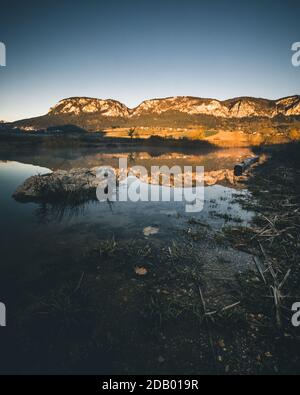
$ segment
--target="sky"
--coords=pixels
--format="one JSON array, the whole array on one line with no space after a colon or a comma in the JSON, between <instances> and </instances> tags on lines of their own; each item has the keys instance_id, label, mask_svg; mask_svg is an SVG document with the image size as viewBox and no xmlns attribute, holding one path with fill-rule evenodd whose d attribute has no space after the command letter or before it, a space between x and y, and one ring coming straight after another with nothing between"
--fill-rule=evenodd
<instances>
[{"instance_id":1,"label":"sky","mask_svg":"<svg viewBox=\"0 0 300 395\"><path fill-rule=\"evenodd\" d=\"M291 47L294 42L300 41L300 0L254 0L250 1L224 0L205 1L199 0L56 0L32 1L0 0L0 41L6 44L6 67L0 67L0 119L10 121L44 114L61 99L74 96L85 96L105 99L114 98L133 108L146 99L173 96L193 96L224 99L240 96L253 96L273 99L300 93L300 67L293 67L291 60L292 54Z\"/></svg>"}]
</instances>

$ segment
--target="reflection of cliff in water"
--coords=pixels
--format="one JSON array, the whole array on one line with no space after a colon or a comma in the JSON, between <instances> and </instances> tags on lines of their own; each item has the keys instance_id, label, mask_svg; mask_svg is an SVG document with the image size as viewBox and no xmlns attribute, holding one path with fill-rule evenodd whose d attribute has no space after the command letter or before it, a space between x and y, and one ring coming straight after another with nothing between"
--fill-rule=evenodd
<instances>
[{"instance_id":1,"label":"reflection of cliff in water","mask_svg":"<svg viewBox=\"0 0 300 395\"><path fill-rule=\"evenodd\" d=\"M150 148L140 147L134 147L134 149L126 148L126 152L123 148L98 149L94 148L37 148L21 147L14 150L0 149L0 160L10 160L46 167L52 170L62 169L63 170L69 170L73 168L90 168L103 165L106 166L118 167L118 162L119 158L127 158L129 166L140 165L146 167L148 171L151 166L167 166L171 167L175 165L180 166L204 166L207 171L226 169L232 169L235 164L245 158L254 154L250 148L235 148L210 150L204 149L195 150L187 149L176 149L168 147Z\"/></svg>"}]
</instances>

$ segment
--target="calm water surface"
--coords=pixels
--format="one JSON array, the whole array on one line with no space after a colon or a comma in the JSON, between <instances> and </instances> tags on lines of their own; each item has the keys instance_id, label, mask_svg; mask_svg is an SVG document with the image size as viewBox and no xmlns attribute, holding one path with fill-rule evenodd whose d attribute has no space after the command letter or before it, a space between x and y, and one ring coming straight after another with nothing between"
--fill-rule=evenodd
<instances>
[{"instance_id":1,"label":"calm water surface","mask_svg":"<svg viewBox=\"0 0 300 395\"><path fill-rule=\"evenodd\" d=\"M51 254L62 254L62 248L65 254L76 254L77 249L82 252L82 246L88 244L91 240L104 239L112 237L126 239L144 239L143 228L150 226L159 227L159 233L153 237L167 240L175 236L180 229L187 228L191 218L208 223L212 228L219 229L229 222L232 224L251 221L252 214L243 210L238 203L233 203L232 199L238 194L247 194L247 190L233 188L225 185L216 185L205 188L205 200L204 209L198 213L185 213L185 202L116 202L112 205L98 202L89 203L75 210L71 210L30 203L17 203L12 197L13 192L24 180L33 175L47 173L51 170L106 165L117 166L119 157L126 157L129 163L149 167L153 165L204 165L206 170L231 169L237 161L252 154L249 149L232 149L204 152L172 152L144 151L126 152L119 150L107 152L83 149L66 150L60 149L40 149L35 151L25 150L1 153L0 160L1 203L0 207L1 229L1 245L2 265L19 265L23 263L44 260Z\"/></svg>"}]
</instances>

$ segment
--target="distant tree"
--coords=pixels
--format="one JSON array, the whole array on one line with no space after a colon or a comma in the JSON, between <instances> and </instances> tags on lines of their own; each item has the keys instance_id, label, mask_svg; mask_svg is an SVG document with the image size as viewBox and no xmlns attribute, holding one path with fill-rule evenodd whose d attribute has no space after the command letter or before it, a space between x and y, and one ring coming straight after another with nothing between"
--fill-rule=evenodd
<instances>
[{"instance_id":1,"label":"distant tree","mask_svg":"<svg viewBox=\"0 0 300 395\"><path fill-rule=\"evenodd\" d=\"M132 140L136 132L135 133L135 128L130 128L128 131L128 135L131 139Z\"/></svg>"}]
</instances>

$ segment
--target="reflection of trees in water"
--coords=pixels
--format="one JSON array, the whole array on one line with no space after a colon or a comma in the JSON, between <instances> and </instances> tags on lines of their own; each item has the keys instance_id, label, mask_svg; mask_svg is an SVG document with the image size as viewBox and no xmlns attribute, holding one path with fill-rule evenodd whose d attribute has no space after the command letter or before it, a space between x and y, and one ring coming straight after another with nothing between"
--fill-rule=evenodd
<instances>
[{"instance_id":1,"label":"reflection of trees in water","mask_svg":"<svg viewBox=\"0 0 300 395\"><path fill-rule=\"evenodd\" d=\"M85 212L87 204L83 203L77 205L73 205L60 203L59 204L41 203L37 209L36 208L35 214L38 220L38 222L43 223L56 222L60 222L64 219L71 219L76 217L83 216Z\"/></svg>"},{"instance_id":2,"label":"reflection of trees in water","mask_svg":"<svg viewBox=\"0 0 300 395\"><path fill-rule=\"evenodd\" d=\"M140 160L142 158L143 160L143 156L148 155L148 158L145 159L149 159L161 156L163 154L160 152L148 151L147 149L147 151L135 152L137 151L129 152L127 155L127 161L129 164L133 164Z\"/></svg>"},{"instance_id":3,"label":"reflection of trees in water","mask_svg":"<svg viewBox=\"0 0 300 395\"><path fill-rule=\"evenodd\" d=\"M169 151L167 150L163 151L156 149L157 150L153 149L148 149L147 152L151 158L157 158L165 154L167 154L165 153Z\"/></svg>"},{"instance_id":4,"label":"reflection of trees in water","mask_svg":"<svg viewBox=\"0 0 300 395\"><path fill-rule=\"evenodd\" d=\"M35 211L35 214L38 220L38 222L44 224L52 222L61 222L64 220L70 220L75 218L80 217L85 215L88 207L91 205L101 204L97 201L89 201L83 203L72 205L68 203L41 203ZM108 201L107 199L107 203L110 211L113 212L113 202Z\"/></svg>"},{"instance_id":5,"label":"reflection of trees in water","mask_svg":"<svg viewBox=\"0 0 300 395\"><path fill-rule=\"evenodd\" d=\"M138 153L134 152L130 152L128 155L127 160L129 164L135 163L136 160L138 156Z\"/></svg>"}]
</instances>

